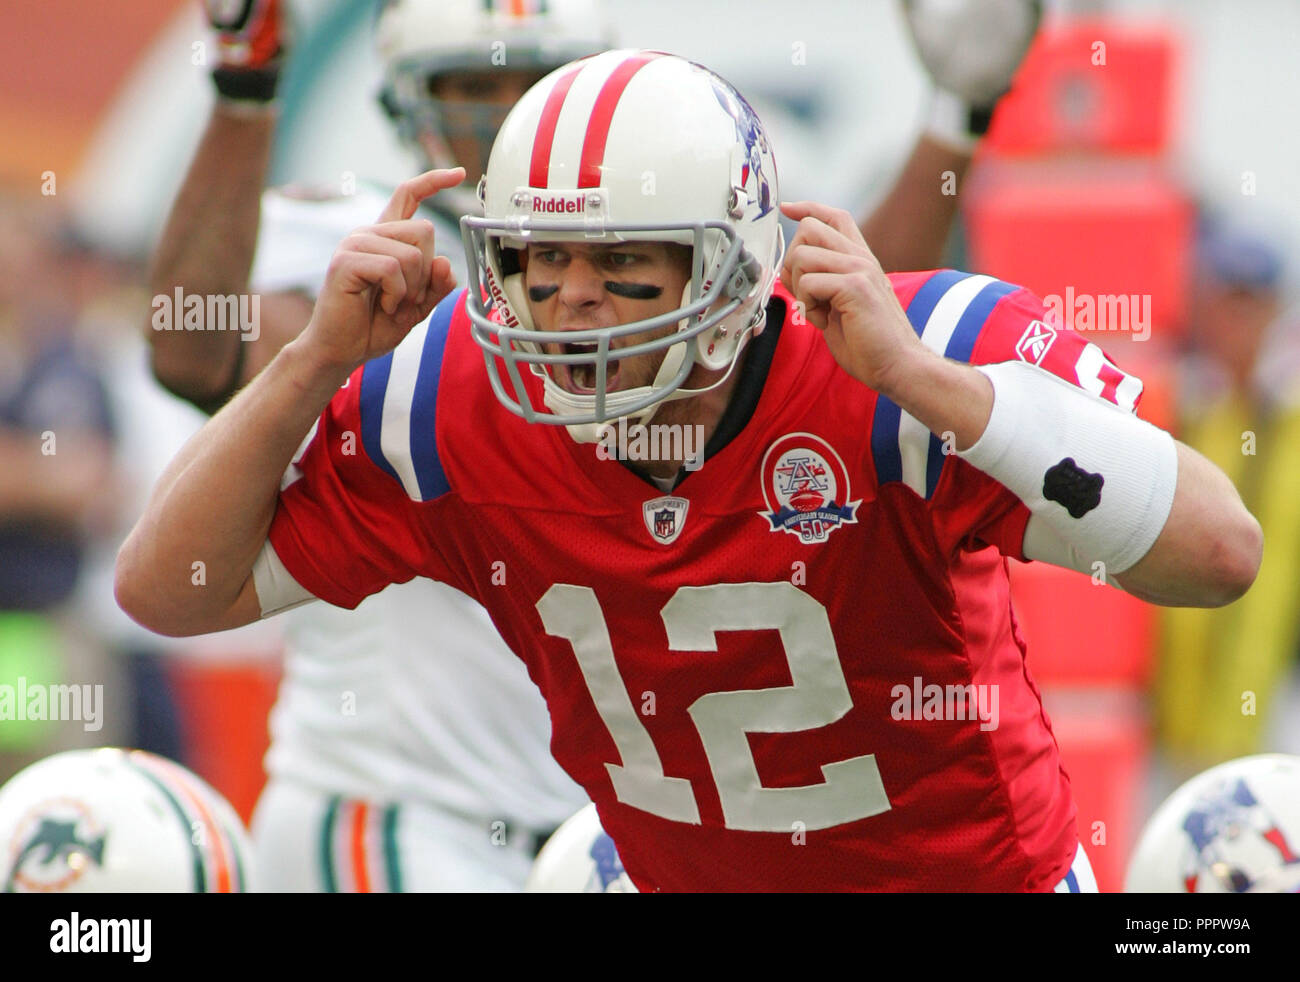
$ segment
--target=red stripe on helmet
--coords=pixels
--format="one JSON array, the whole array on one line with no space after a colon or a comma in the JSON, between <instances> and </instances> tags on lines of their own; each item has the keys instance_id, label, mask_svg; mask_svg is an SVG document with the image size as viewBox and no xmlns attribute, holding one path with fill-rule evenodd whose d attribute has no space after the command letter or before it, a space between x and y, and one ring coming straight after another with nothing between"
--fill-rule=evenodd
<instances>
[{"instance_id":1,"label":"red stripe on helmet","mask_svg":"<svg viewBox=\"0 0 1300 982\"><path fill-rule=\"evenodd\" d=\"M548 187L549 165L558 119L569 90L575 77L586 64L573 67L559 78L549 94L543 107L539 121L530 163L529 186L543 188Z\"/></svg>"},{"instance_id":2,"label":"red stripe on helmet","mask_svg":"<svg viewBox=\"0 0 1300 982\"><path fill-rule=\"evenodd\" d=\"M651 61L661 56L656 53L647 53L630 57L621 63L606 80L596 99L585 136L581 154L577 187L582 188L598 187L601 182L601 173L612 117L620 98L633 75Z\"/></svg>"}]
</instances>

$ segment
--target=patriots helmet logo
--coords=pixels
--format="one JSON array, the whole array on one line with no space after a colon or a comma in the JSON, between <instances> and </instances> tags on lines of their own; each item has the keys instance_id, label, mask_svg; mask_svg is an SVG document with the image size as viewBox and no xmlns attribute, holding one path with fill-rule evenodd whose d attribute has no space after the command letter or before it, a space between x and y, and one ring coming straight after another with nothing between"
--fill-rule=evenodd
<instances>
[{"instance_id":1,"label":"patriots helmet logo","mask_svg":"<svg viewBox=\"0 0 1300 982\"><path fill-rule=\"evenodd\" d=\"M595 892L603 892L620 877L626 875L616 848L611 837L602 831L594 841L589 852L594 865L594 877L599 881Z\"/></svg>"},{"instance_id":2,"label":"patriots helmet logo","mask_svg":"<svg viewBox=\"0 0 1300 982\"><path fill-rule=\"evenodd\" d=\"M747 101L737 92L715 82L712 87L718 102L734 122L738 141L745 147L746 157L741 167L740 182L743 187L751 189L751 179L755 182L751 192L751 200L756 202L758 207L757 218L769 213L775 205L771 189L771 178L775 176L775 165L766 133L756 113Z\"/></svg>"},{"instance_id":3,"label":"patriots helmet logo","mask_svg":"<svg viewBox=\"0 0 1300 982\"><path fill-rule=\"evenodd\" d=\"M1199 798L1181 825L1190 846L1183 875L1184 885L1188 892L1202 892L1208 887L1239 893L1259 888L1261 879L1269 870L1296 867L1300 862L1295 846L1287 840L1276 819L1260 803L1245 780L1239 777L1234 783L1220 786Z\"/></svg>"}]
</instances>

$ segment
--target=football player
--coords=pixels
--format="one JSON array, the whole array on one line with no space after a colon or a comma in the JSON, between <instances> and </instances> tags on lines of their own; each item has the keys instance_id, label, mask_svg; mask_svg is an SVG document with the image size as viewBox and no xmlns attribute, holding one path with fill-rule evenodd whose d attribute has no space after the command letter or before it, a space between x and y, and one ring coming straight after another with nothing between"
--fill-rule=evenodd
<instances>
[{"instance_id":1,"label":"football player","mask_svg":"<svg viewBox=\"0 0 1300 982\"><path fill-rule=\"evenodd\" d=\"M479 608L451 590L422 580L388 589L352 614L320 608L290 616L289 649L267 764L271 779L252 823L267 884L275 889L460 889L520 886L530 850L584 800L547 754L548 722L517 660L504 649ZM219 407L306 325L336 242L381 210L387 197L364 183L348 196L262 188L275 124L273 96L288 46L282 3L209 4L223 59L213 74L220 96L156 254L153 277L156 293L238 294L252 290L261 295L261 335L256 341L222 332L149 332L157 375L171 390L210 411ZM395 0L383 4L374 29L376 46L386 68L382 101L404 138L430 166L465 165L464 181L421 203L420 215L434 223L436 246L464 279L458 217L479 207L473 193L503 114L547 69L607 45L594 0L560 0L539 6L465 0ZM899 264L935 265L953 218L955 198L936 192L943 171L964 172L983 110L953 110L960 103L988 108L1007 87L1037 23L1036 2L1006 0L980 22L1003 27L960 65L946 41L969 33L971 25L953 15L974 5L904 5L923 63L937 81L936 112L898 181L867 224ZM359 864L346 844L360 828L374 845ZM495 45L505 45L509 69L493 64ZM439 637L433 652L410 639Z\"/></svg>"},{"instance_id":2,"label":"football player","mask_svg":"<svg viewBox=\"0 0 1300 982\"><path fill-rule=\"evenodd\" d=\"M498 136L484 184L485 217L464 219L476 285L456 292L429 223L412 217L419 201L463 180L463 171L432 171L400 186L376 224L339 246L308 326L172 463L118 559L117 599L140 622L169 635L222 630L318 597L349 608L391 583L429 575L481 601L549 701L555 757L589 794L639 890L886 889L1050 890L1079 888L1086 871L1068 782L1011 616L1004 556L1043 560L1094 573L1153 603L1221 605L1245 592L1259 567L1262 534L1223 474L1133 413L1142 386L1081 337L1044 325L1045 307L1022 287L952 271L885 276L846 213L809 201L782 205L799 232L782 250L773 149L758 118L731 85L699 66L658 52L614 51L564 67L537 84L512 110ZM194 556L207 561L207 587L188 585ZM701 427L703 454L687 451L684 428ZM1051 332L1031 361L1021 338ZM640 194L645 169L658 174L658 194Z\"/></svg>"}]
</instances>

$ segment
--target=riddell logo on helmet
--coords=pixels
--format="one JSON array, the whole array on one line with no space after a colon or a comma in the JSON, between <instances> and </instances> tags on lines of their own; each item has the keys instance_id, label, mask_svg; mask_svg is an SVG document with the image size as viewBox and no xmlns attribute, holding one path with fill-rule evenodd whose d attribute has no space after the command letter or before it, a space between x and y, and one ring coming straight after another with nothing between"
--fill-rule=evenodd
<instances>
[{"instance_id":1,"label":"riddell logo on helmet","mask_svg":"<svg viewBox=\"0 0 1300 982\"><path fill-rule=\"evenodd\" d=\"M531 211L536 214L579 214L585 211L586 194L563 196L541 196L533 194L531 204Z\"/></svg>"},{"instance_id":2,"label":"riddell logo on helmet","mask_svg":"<svg viewBox=\"0 0 1300 982\"><path fill-rule=\"evenodd\" d=\"M520 324L512 311L508 301L495 276L489 271L487 278L489 292L493 300L493 312L498 314L499 321L509 328L517 328Z\"/></svg>"}]
</instances>

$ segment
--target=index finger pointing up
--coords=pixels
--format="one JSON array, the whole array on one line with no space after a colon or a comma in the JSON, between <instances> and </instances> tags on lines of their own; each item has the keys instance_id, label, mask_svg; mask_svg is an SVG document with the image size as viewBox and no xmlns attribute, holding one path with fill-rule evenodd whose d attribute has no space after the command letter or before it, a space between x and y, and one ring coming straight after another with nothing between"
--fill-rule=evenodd
<instances>
[{"instance_id":1,"label":"index finger pointing up","mask_svg":"<svg viewBox=\"0 0 1300 982\"><path fill-rule=\"evenodd\" d=\"M436 169L425 172L402 183L397 187L378 219L379 223L407 219L413 216L421 201L442 190L456 186L464 180L466 173L462 166L450 169Z\"/></svg>"},{"instance_id":2,"label":"index finger pointing up","mask_svg":"<svg viewBox=\"0 0 1300 982\"><path fill-rule=\"evenodd\" d=\"M781 207L784 214L795 221L808 217L816 218L855 243L864 243L860 231L856 223L848 213L817 202L809 201L800 201L796 202L783 202Z\"/></svg>"}]
</instances>

